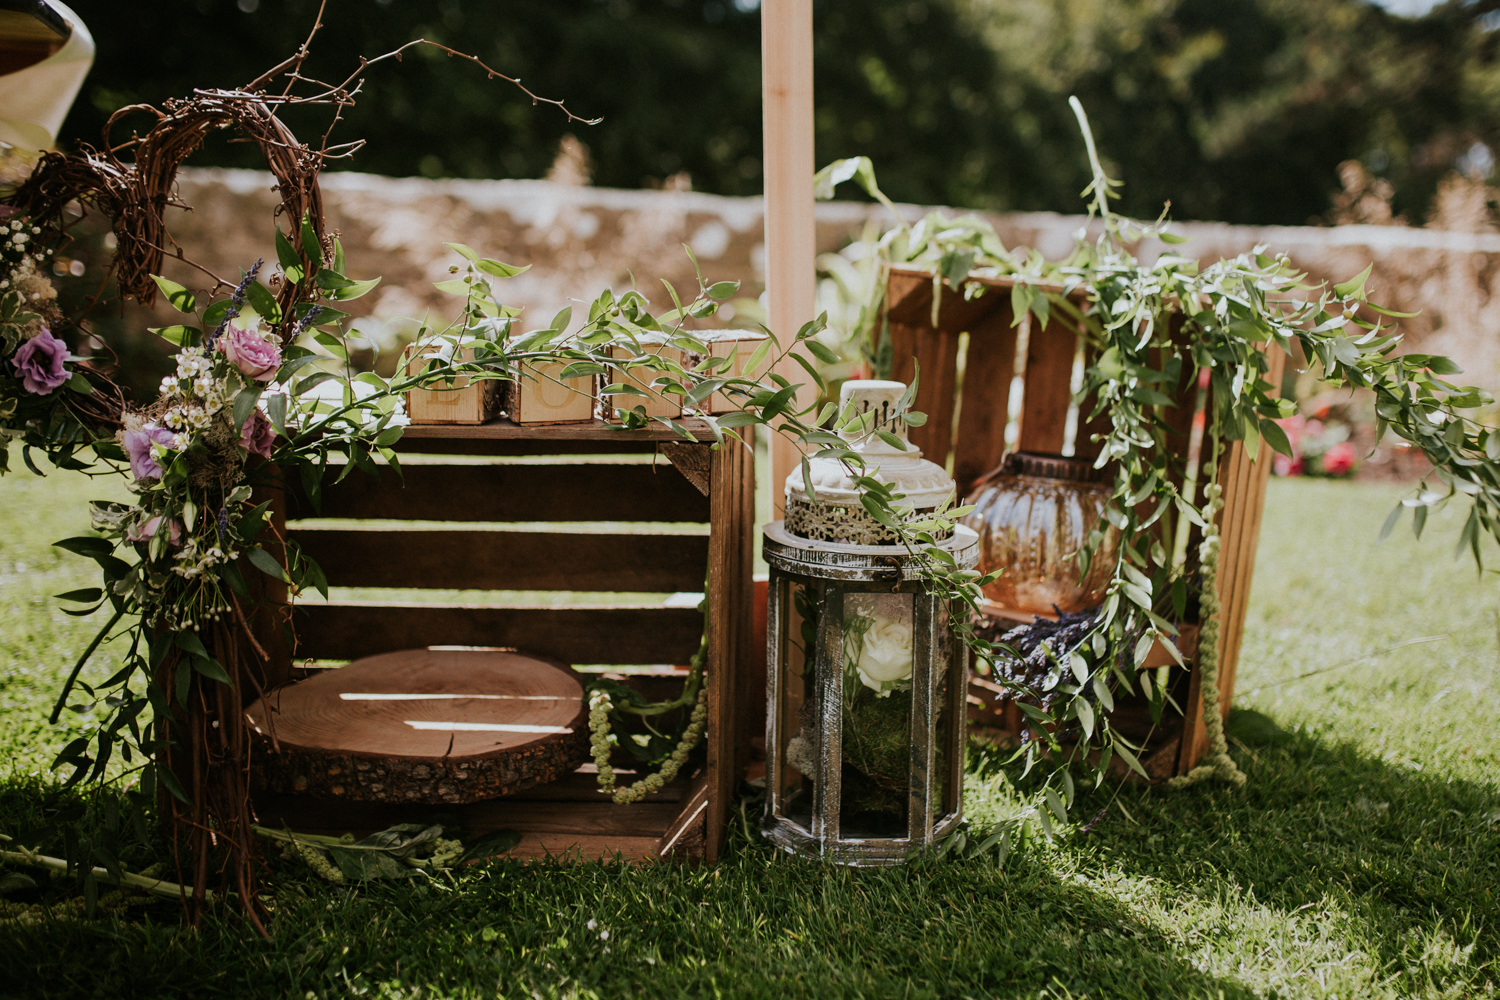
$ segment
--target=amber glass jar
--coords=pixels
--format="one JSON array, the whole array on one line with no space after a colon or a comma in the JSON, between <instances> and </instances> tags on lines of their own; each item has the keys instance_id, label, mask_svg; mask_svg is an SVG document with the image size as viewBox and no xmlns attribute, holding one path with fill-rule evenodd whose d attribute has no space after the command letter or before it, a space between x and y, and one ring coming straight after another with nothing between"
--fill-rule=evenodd
<instances>
[{"instance_id":1,"label":"amber glass jar","mask_svg":"<svg viewBox=\"0 0 1500 1000\"><path fill-rule=\"evenodd\" d=\"M1094 553L1087 578L1080 577L1077 554L1100 519L1110 493L1101 471L1093 468L1090 460L1016 452L973 487L975 509L962 520L980 535L979 573L1003 570L999 578L984 588L987 599L1000 610L1043 615L1081 610L1101 605L1115 559L1119 534L1109 527L1102 546Z\"/></svg>"}]
</instances>

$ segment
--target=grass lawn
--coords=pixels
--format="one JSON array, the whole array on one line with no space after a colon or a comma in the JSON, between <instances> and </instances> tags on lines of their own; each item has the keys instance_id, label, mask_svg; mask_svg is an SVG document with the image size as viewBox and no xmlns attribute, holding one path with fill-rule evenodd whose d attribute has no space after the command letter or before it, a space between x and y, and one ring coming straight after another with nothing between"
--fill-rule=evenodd
<instances>
[{"instance_id":1,"label":"grass lawn","mask_svg":"<svg viewBox=\"0 0 1500 1000\"><path fill-rule=\"evenodd\" d=\"M1467 997L1492 995L1500 976L1500 589L1453 556L1457 513L1432 518L1427 542L1415 544L1407 526L1379 548L1373 542L1398 490L1388 486L1277 480L1271 486L1231 730L1249 786L1170 792L1125 788L1093 833L1027 845L1006 862L925 863L886 871L848 871L780 857L742 832L715 869L498 863L451 880L336 889L275 861L273 942L263 942L233 916L212 921L197 935L181 930L172 904L132 909L130 919L0 921L0 996L53 997L959 997ZM82 501L108 492L74 476L39 483L23 472L0 481L0 830L55 853L60 839L48 817L60 804L45 771L53 753L87 718L46 725L51 697L92 628L61 613L45 596L92 583L89 563L48 546L87 527ZM981 822L1012 802L1007 781L975 756L968 783L969 814ZM1110 787L1081 800L1076 814L1091 817L1116 791Z\"/></svg>"}]
</instances>

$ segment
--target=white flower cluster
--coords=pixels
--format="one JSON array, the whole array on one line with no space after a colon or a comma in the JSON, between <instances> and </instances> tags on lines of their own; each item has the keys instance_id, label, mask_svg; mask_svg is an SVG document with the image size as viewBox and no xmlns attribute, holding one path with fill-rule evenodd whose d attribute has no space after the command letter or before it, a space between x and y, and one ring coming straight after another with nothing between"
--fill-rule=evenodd
<instances>
[{"instance_id":1,"label":"white flower cluster","mask_svg":"<svg viewBox=\"0 0 1500 1000\"><path fill-rule=\"evenodd\" d=\"M214 362L206 356L202 348L194 346L181 349L176 356L177 364L176 374L163 379L159 390L165 395L181 392L202 401L206 416L210 416L224 406L223 385L214 373Z\"/></svg>"},{"instance_id":2,"label":"white flower cluster","mask_svg":"<svg viewBox=\"0 0 1500 1000\"><path fill-rule=\"evenodd\" d=\"M218 546L200 547L200 539L195 537L189 539L175 555L172 572L185 579L192 579L202 575L206 570L230 560L234 557L228 555Z\"/></svg>"}]
</instances>

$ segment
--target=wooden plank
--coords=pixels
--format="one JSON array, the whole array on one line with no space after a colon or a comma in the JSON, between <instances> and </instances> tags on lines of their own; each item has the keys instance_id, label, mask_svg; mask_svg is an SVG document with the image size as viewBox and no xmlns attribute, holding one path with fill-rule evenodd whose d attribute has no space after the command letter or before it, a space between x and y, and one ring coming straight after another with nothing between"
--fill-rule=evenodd
<instances>
[{"instance_id":1,"label":"wooden plank","mask_svg":"<svg viewBox=\"0 0 1500 1000\"><path fill-rule=\"evenodd\" d=\"M481 424L495 417L499 409L502 382L491 379L475 381L465 375L444 382L435 380L429 388L413 389L405 393L405 402L408 415L413 425L434 424ZM404 363L404 374L408 376L420 375L429 362L428 358L438 353L441 345L433 342L419 349L408 348ZM464 347L455 352L455 360L473 362L475 351L473 347Z\"/></svg>"},{"instance_id":2,"label":"wooden plank","mask_svg":"<svg viewBox=\"0 0 1500 1000\"><path fill-rule=\"evenodd\" d=\"M709 598L711 610L708 627L707 746L708 797L706 858L710 863L718 858L724 842L729 805L737 788L742 751L737 745L745 721L739 717L739 699L743 697L751 627L749 530L753 516L753 492L745 487L753 481L753 458L745 447L727 445L713 452L711 499L713 507L709 554Z\"/></svg>"},{"instance_id":3,"label":"wooden plank","mask_svg":"<svg viewBox=\"0 0 1500 1000\"><path fill-rule=\"evenodd\" d=\"M924 426L910 428L909 440L923 451L925 457L942 466L946 461L951 438L958 339L958 332L936 330L926 326L902 327L898 340L898 323L891 325L893 346L902 348L893 353L893 379L909 384L920 373L913 408L928 415Z\"/></svg>"},{"instance_id":4,"label":"wooden plank","mask_svg":"<svg viewBox=\"0 0 1500 1000\"><path fill-rule=\"evenodd\" d=\"M531 607L445 604L351 602L301 603L296 621L299 643L295 652L298 659L350 660L389 651L442 645L513 648L575 664L629 664L684 663L697 651L702 633L703 620L697 609L631 605Z\"/></svg>"},{"instance_id":5,"label":"wooden plank","mask_svg":"<svg viewBox=\"0 0 1500 1000\"><path fill-rule=\"evenodd\" d=\"M1012 325L1012 310L1008 302L971 328L961 395L958 432L954 445L954 476L962 497L972 497L972 486L978 479L998 466L1004 453L1010 394L1014 374L1017 331Z\"/></svg>"},{"instance_id":6,"label":"wooden plank","mask_svg":"<svg viewBox=\"0 0 1500 1000\"><path fill-rule=\"evenodd\" d=\"M676 817L661 837L656 852L663 857L687 859L705 854L707 847L707 821L710 803L710 787L707 770L695 780Z\"/></svg>"},{"instance_id":7,"label":"wooden plank","mask_svg":"<svg viewBox=\"0 0 1500 1000\"><path fill-rule=\"evenodd\" d=\"M296 528L290 534L320 566L331 586L449 589L638 592L670 593L701 590L708 551L708 538L701 535L675 535L441 530L434 531Z\"/></svg>"},{"instance_id":8,"label":"wooden plank","mask_svg":"<svg viewBox=\"0 0 1500 1000\"><path fill-rule=\"evenodd\" d=\"M1024 379L1024 390L1019 432L1018 451L1060 455L1065 440L1067 415L1071 397L1071 380L1078 340L1076 332L1063 322L1054 317L1040 330L1032 317Z\"/></svg>"},{"instance_id":9,"label":"wooden plank","mask_svg":"<svg viewBox=\"0 0 1500 1000\"><path fill-rule=\"evenodd\" d=\"M520 425L575 423L588 423L594 419L596 382L593 376L561 377L565 363L522 364L522 378L504 383L503 406L512 421Z\"/></svg>"},{"instance_id":10,"label":"wooden plank","mask_svg":"<svg viewBox=\"0 0 1500 1000\"><path fill-rule=\"evenodd\" d=\"M664 458L656 464L522 465L407 465L399 476L387 468L378 479L356 470L341 482L323 486L321 507L315 510L298 488L289 498L289 517L511 522L524 521L628 521L707 522L709 501Z\"/></svg>"},{"instance_id":11,"label":"wooden plank","mask_svg":"<svg viewBox=\"0 0 1500 1000\"><path fill-rule=\"evenodd\" d=\"M423 451L427 442L448 441L484 442L507 441L543 442L561 444L565 442L640 443L681 439L680 435L658 424L631 431L597 419L588 423L522 426L503 419L496 419L480 425L415 425L407 427L396 447ZM701 418L682 418L678 423L698 440L714 441L713 433Z\"/></svg>"},{"instance_id":12,"label":"wooden plank","mask_svg":"<svg viewBox=\"0 0 1500 1000\"><path fill-rule=\"evenodd\" d=\"M889 277L887 309L891 322L932 329L932 309L933 283L931 274L923 272L899 272L893 269ZM988 289L977 298L968 298L945 281L939 306L937 329L954 334L972 331L973 327L1003 303L1008 305L1010 294Z\"/></svg>"}]
</instances>

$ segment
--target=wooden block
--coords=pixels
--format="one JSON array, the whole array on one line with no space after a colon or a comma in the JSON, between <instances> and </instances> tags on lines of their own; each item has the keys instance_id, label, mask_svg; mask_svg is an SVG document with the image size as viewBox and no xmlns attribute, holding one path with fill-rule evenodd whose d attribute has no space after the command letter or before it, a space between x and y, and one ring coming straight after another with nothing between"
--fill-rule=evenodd
<instances>
[{"instance_id":1,"label":"wooden block","mask_svg":"<svg viewBox=\"0 0 1500 1000\"><path fill-rule=\"evenodd\" d=\"M572 773L589 755L583 679L563 663L510 652L420 649L389 652L280 688L253 704L247 713L258 746L251 777L258 786L279 793L304 793L342 799L384 802L469 803L504 795Z\"/></svg>"},{"instance_id":2,"label":"wooden block","mask_svg":"<svg viewBox=\"0 0 1500 1000\"><path fill-rule=\"evenodd\" d=\"M582 423L593 421L596 383L592 376L560 377L566 365L559 363L522 365L522 375L516 381L505 384L504 408L510 420L519 425Z\"/></svg>"},{"instance_id":3,"label":"wooden block","mask_svg":"<svg viewBox=\"0 0 1500 1000\"><path fill-rule=\"evenodd\" d=\"M940 465L945 465L950 447L955 400L956 366L959 331L934 330L927 326L907 326L892 322L891 327L893 350L893 379L910 384L914 376L919 380L912 408L927 415L924 426L911 428L909 434L911 442L921 448L925 458Z\"/></svg>"},{"instance_id":4,"label":"wooden block","mask_svg":"<svg viewBox=\"0 0 1500 1000\"><path fill-rule=\"evenodd\" d=\"M664 396L649 385L662 374L643 367L628 372L622 369L610 369L611 381L630 385L647 394L646 396L624 395L608 397L604 401L607 416L612 419L614 408L629 410L642 405L648 417L679 418L682 414L682 396ZM681 364L683 360L682 350L665 343L664 339L652 340L642 337L640 343L644 352ZM628 347L616 345L611 349L614 358L628 358L635 355Z\"/></svg>"},{"instance_id":5,"label":"wooden block","mask_svg":"<svg viewBox=\"0 0 1500 1000\"><path fill-rule=\"evenodd\" d=\"M712 357L734 357L734 361L726 370L716 373L715 377L738 377L757 378L765 373L765 368L760 372L745 371L745 365L753 354L767 338L764 334L747 330L696 331L693 335L705 341ZM719 414L739 410L740 406L729 396L721 392L714 392L705 403L709 414Z\"/></svg>"},{"instance_id":6,"label":"wooden block","mask_svg":"<svg viewBox=\"0 0 1500 1000\"><path fill-rule=\"evenodd\" d=\"M499 381L486 379L475 382L467 377L458 377L447 386L437 381L432 388L412 390L406 393L407 413L413 424L481 424L493 419L498 413L500 401ZM438 345L427 344L418 349L410 349L404 363L408 376L418 375L427 362L425 356L439 352ZM473 347L457 349L455 356L467 360L473 360Z\"/></svg>"}]
</instances>

